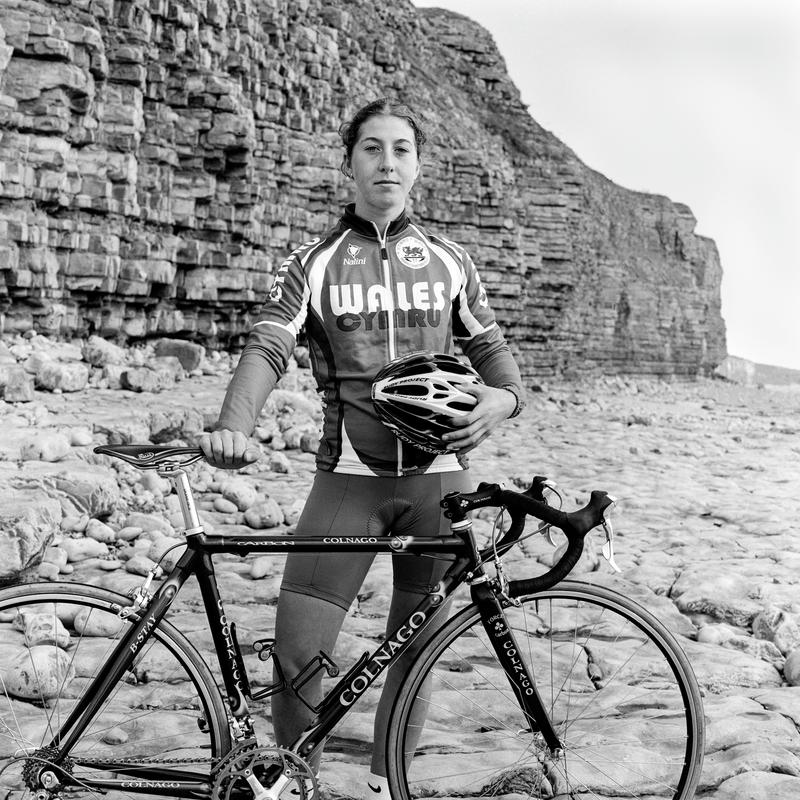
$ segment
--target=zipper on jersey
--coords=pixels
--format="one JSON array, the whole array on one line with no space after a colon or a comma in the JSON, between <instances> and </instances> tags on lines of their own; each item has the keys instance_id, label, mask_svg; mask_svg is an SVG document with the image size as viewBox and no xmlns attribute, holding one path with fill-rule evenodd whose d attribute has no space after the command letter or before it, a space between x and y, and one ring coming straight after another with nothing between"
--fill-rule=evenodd
<instances>
[{"instance_id":1,"label":"zipper on jersey","mask_svg":"<svg viewBox=\"0 0 800 800\"><path fill-rule=\"evenodd\" d=\"M377 225L373 222L373 226L378 234L384 286L391 300L391 308L387 310L387 326L389 361L393 360L397 357L396 340L396 333L394 323L395 298L392 286L392 277L387 245L387 237L389 224L386 225L382 234ZM397 443L397 476L403 476L402 449L402 443L398 438Z\"/></svg>"},{"instance_id":2,"label":"zipper on jersey","mask_svg":"<svg viewBox=\"0 0 800 800\"><path fill-rule=\"evenodd\" d=\"M394 323L394 316L395 298L392 283L391 267L388 254L387 244L388 224L387 224L382 234L376 223L372 222L378 236L384 288L386 289L391 300L391 309L387 309L388 318L387 321L388 345L389 357L390 361L396 357L396 333Z\"/></svg>"}]
</instances>

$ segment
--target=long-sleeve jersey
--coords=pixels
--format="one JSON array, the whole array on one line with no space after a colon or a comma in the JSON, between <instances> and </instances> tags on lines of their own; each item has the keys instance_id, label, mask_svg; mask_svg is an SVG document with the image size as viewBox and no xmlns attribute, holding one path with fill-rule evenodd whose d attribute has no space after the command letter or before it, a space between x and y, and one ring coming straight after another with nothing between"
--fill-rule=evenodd
<instances>
[{"instance_id":1,"label":"long-sleeve jersey","mask_svg":"<svg viewBox=\"0 0 800 800\"><path fill-rule=\"evenodd\" d=\"M458 244L426 232L403 214L382 231L373 223L357 216L350 204L335 229L297 248L281 265L229 385L216 428L252 433L266 398L285 369L301 328L305 327L312 368L324 405L323 431L316 459L318 469L351 474L395 476L463 470L467 462L456 454L432 455L402 442L378 419L371 402L371 384L376 373L393 358L415 351L453 353L454 337L486 384L497 387L510 385L522 392L520 373L496 322L473 261Z\"/></svg>"}]
</instances>

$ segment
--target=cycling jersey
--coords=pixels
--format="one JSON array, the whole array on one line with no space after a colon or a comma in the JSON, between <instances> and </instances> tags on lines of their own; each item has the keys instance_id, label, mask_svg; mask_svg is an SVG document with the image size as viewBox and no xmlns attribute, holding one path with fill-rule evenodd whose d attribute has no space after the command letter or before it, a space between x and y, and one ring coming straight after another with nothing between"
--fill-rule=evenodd
<instances>
[{"instance_id":1,"label":"cycling jersey","mask_svg":"<svg viewBox=\"0 0 800 800\"><path fill-rule=\"evenodd\" d=\"M432 455L400 441L377 418L370 397L371 383L378 370L395 357L419 350L452 354L454 337L487 385L522 387L519 371L497 324L473 262L460 245L426 232L403 214L381 232L375 224L357 216L350 204L335 229L299 247L280 265L258 321L253 327L226 394L217 427L251 433L266 398L285 369L301 328L305 327L312 368L324 405L323 431L317 458L318 469L353 474L395 476L462 470L467 462L457 454Z\"/></svg>"}]
</instances>

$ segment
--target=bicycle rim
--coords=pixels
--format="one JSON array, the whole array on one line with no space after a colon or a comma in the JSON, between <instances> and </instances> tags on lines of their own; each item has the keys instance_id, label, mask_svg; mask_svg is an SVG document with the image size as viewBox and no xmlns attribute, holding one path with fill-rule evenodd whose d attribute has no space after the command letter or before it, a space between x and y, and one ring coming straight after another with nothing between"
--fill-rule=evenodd
<instances>
[{"instance_id":1,"label":"bicycle rim","mask_svg":"<svg viewBox=\"0 0 800 800\"><path fill-rule=\"evenodd\" d=\"M35 797L36 780L33 776L42 766L50 766L48 745L130 624L115 613L131 601L113 593L88 586L45 584L14 587L0 592L0 800ZM92 720L68 756L72 785L64 787L63 796L119 800L154 796L140 786L145 782L162 780L153 769L170 768L206 780L213 760L230 748L230 738L223 703L209 669L183 635L166 623L162 623Z\"/></svg>"},{"instance_id":2,"label":"bicycle rim","mask_svg":"<svg viewBox=\"0 0 800 800\"><path fill-rule=\"evenodd\" d=\"M691 667L673 637L656 618L634 603L600 587L566 581L553 589L519 598L521 606L506 608L506 615L563 747L563 753L552 755L533 725L526 720L493 651L476 607L470 606L447 623L416 661L400 691L389 724L387 760L392 796L399 800L424 797L481 798L512 795L569 800L617 800L621 798L689 800L693 795L701 769L704 725L700 695Z\"/></svg>"}]
</instances>

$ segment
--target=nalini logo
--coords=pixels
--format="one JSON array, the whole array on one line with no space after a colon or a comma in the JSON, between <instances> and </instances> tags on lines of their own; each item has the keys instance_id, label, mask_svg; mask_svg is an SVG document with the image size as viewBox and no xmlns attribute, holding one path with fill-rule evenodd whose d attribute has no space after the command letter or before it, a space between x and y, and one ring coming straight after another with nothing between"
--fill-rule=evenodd
<instances>
[{"instance_id":1,"label":"nalini logo","mask_svg":"<svg viewBox=\"0 0 800 800\"><path fill-rule=\"evenodd\" d=\"M343 260L344 265L349 266L366 265L366 257L357 257L363 248L348 242L346 250L347 255Z\"/></svg>"},{"instance_id":2,"label":"nalini logo","mask_svg":"<svg viewBox=\"0 0 800 800\"><path fill-rule=\"evenodd\" d=\"M396 246L396 253L399 259L404 265L414 269L418 269L427 266L430 262L430 254L424 242L413 236L408 236L400 240Z\"/></svg>"}]
</instances>

